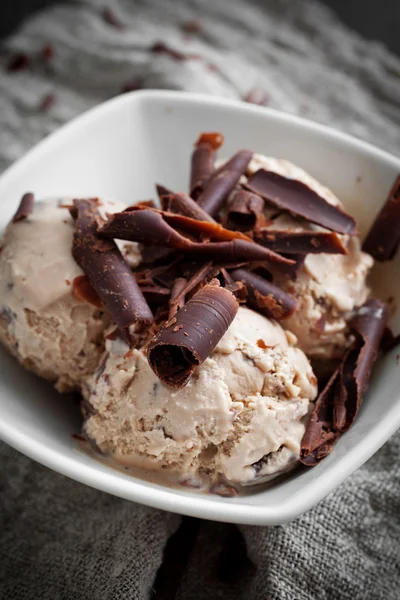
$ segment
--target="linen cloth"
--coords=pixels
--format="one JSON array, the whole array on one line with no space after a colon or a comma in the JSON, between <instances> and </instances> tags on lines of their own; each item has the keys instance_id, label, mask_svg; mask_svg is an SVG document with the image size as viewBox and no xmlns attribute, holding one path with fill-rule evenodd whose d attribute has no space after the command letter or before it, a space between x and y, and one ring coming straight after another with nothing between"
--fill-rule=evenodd
<instances>
[{"instance_id":1,"label":"linen cloth","mask_svg":"<svg viewBox=\"0 0 400 600\"><path fill-rule=\"evenodd\" d=\"M341 129L395 153L400 151L400 61L379 44L365 41L344 27L324 6L309 0L281 0L261 1L227 0L171 2L164 0L121 0L110 3L121 28L105 20L101 0L79 0L50 8L30 19L0 50L0 171L47 134L76 115L128 87L181 89L240 99L255 87L264 92L271 107L308 117ZM91 489L52 472L1 443L0 447L0 597L9 600L110 600L151 598L156 585L158 597L176 597L180 600L224 599L297 600L398 600L400 596L400 437L398 433L364 466L317 507L288 525L268 528L244 527L196 521L197 537L182 576L179 572L180 553L172 550L172 563L179 564L174 590L155 580L167 540L181 524L181 517L134 504ZM14 52L25 52L32 58L30 68L10 73L6 68ZM187 60L150 50L159 41L182 53L200 55ZM49 53L40 54L44 44L51 44L55 54ZM167 563L167 579L173 568ZM199 26L186 25L195 19Z\"/></svg>"}]
</instances>

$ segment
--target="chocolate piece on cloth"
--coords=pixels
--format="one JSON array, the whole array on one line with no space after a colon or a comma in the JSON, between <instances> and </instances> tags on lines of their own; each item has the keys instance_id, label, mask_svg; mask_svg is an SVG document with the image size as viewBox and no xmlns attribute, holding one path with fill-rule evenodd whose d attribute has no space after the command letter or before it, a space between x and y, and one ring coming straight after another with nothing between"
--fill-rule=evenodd
<instances>
[{"instance_id":1,"label":"chocolate piece on cloth","mask_svg":"<svg viewBox=\"0 0 400 600\"><path fill-rule=\"evenodd\" d=\"M269 203L278 208L289 212L296 216L302 217L327 229L344 234L357 235L356 223L353 217L341 209L331 204L302 182L282 176L277 173L260 169L250 177L245 186L249 190L259 194Z\"/></svg>"},{"instance_id":2,"label":"chocolate piece on cloth","mask_svg":"<svg viewBox=\"0 0 400 600\"><path fill-rule=\"evenodd\" d=\"M290 231L269 229L265 228L253 232L253 239L258 243L276 252L287 254L313 254L320 253L339 254L346 255L348 252L339 236L334 232L323 232L319 231L315 232L310 231L304 232L296 232Z\"/></svg>"},{"instance_id":3,"label":"chocolate piece on cloth","mask_svg":"<svg viewBox=\"0 0 400 600\"><path fill-rule=\"evenodd\" d=\"M182 235L166 222L160 211L145 209L132 210L110 215L108 221L99 227L99 233L108 238L114 238L137 242L147 245L161 246L185 251L193 256L205 257L209 259L214 259L220 262L244 262L261 261L272 264L278 268L282 265L287 266L294 265L294 261L284 257L247 239L232 239L228 241L212 242L202 242L194 241ZM243 234L239 232L229 232L216 224L212 224L193 220L192 225L201 231L200 222L206 228L205 233L209 231L218 231L219 237L223 229L223 236L227 233L230 237L243 238ZM178 215L172 215L174 219ZM179 217L183 219L189 219L185 217Z\"/></svg>"},{"instance_id":4,"label":"chocolate piece on cloth","mask_svg":"<svg viewBox=\"0 0 400 600\"><path fill-rule=\"evenodd\" d=\"M255 310L268 317L280 320L286 319L296 311L298 305L295 297L287 293L269 281L257 274L243 268L239 268L229 272L235 282L243 282L247 289L247 303Z\"/></svg>"},{"instance_id":5,"label":"chocolate piece on cloth","mask_svg":"<svg viewBox=\"0 0 400 600\"><path fill-rule=\"evenodd\" d=\"M12 219L12 222L15 223L25 219L29 217L33 210L35 198L33 193L28 192L23 195L18 208Z\"/></svg>"},{"instance_id":6,"label":"chocolate piece on cloth","mask_svg":"<svg viewBox=\"0 0 400 600\"><path fill-rule=\"evenodd\" d=\"M198 196L197 201L200 207L213 216L219 212L225 200L237 184L240 178L245 172L250 161L253 155L251 151L245 150L241 150L212 174L205 184L202 193Z\"/></svg>"},{"instance_id":7,"label":"chocolate piece on cloth","mask_svg":"<svg viewBox=\"0 0 400 600\"><path fill-rule=\"evenodd\" d=\"M253 230L263 216L264 204L264 200L257 194L239 188L233 191L228 201L228 206L226 218L226 226L232 229L239 229L243 231Z\"/></svg>"},{"instance_id":8,"label":"chocolate piece on cloth","mask_svg":"<svg viewBox=\"0 0 400 600\"><path fill-rule=\"evenodd\" d=\"M150 366L160 380L165 384L175 388L181 388L187 385L196 367L202 364L211 353L229 327L236 315L239 306L234 296L227 290L219 285L218 280L214 279L195 294L161 330L150 343L147 350L148 361Z\"/></svg>"},{"instance_id":9,"label":"chocolate piece on cloth","mask_svg":"<svg viewBox=\"0 0 400 600\"><path fill-rule=\"evenodd\" d=\"M376 217L362 247L363 251L368 253L376 259L381 262L387 261L393 259L400 243L400 174L395 181L385 203Z\"/></svg>"},{"instance_id":10,"label":"chocolate piece on cloth","mask_svg":"<svg viewBox=\"0 0 400 600\"><path fill-rule=\"evenodd\" d=\"M377 299L371 298L358 310L350 324L350 329L355 338L353 343L347 351L341 362L317 400L309 421L302 441L300 457L301 462L308 466L314 466L323 458L329 454L340 435L349 429L354 422L362 402L363 396L368 384L372 367L378 355L381 342L388 316L388 311L385 303Z\"/></svg>"},{"instance_id":11,"label":"chocolate piece on cloth","mask_svg":"<svg viewBox=\"0 0 400 600\"><path fill-rule=\"evenodd\" d=\"M120 329L124 329L135 323L150 323L154 320L152 313L137 283L135 278L114 241L100 238L97 233L97 228L101 220L101 216L96 205L93 200L74 200L74 206L76 213L75 228L73 240L72 253L75 260L87 276L95 291Z\"/></svg>"}]
</instances>

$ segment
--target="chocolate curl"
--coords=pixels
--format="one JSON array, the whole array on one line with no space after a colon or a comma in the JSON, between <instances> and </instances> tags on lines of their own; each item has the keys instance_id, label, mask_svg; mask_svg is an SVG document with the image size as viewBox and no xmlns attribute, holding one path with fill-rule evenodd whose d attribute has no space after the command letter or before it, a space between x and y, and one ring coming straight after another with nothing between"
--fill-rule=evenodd
<instances>
[{"instance_id":1,"label":"chocolate curl","mask_svg":"<svg viewBox=\"0 0 400 600\"><path fill-rule=\"evenodd\" d=\"M400 174L395 181L385 203L376 217L368 234L363 244L363 251L368 253L380 262L385 262L394 258L400 242Z\"/></svg>"},{"instance_id":2,"label":"chocolate curl","mask_svg":"<svg viewBox=\"0 0 400 600\"><path fill-rule=\"evenodd\" d=\"M173 227L192 235L209 238L215 241L228 241L236 239L241 239L252 243L252 239L240 232L227 229L215 221L202 221L181 215L170 213L163 211L161 214L165 221Z\"/></svg>"},{"instance_id":3,"label":"chocolate curl","mask_svg":"<svg viewBox=\"0 0 400 600\"><path fill-rule=\"evenodd\" d=\"M194 199L197 197L201 191L205 182L209 179L214 170L215 152L212 146L208 143L201 143L195 147L192 154L191 165L190 188L190 193Z\"/></svg>"},{"instance_id":4,"label":"chocolate curl","mask_svg":"<svg viewBox=\"0 0 400 600\"><path fill-rule=\"evenodd\" d=\"M231 324L238 310L238 303L232 294L227 290L219 286L218 280L213 280L194 295L181 309L174 318L165 325L148 346L147 354L150 367L164 384L177 388L182 388L188 383L196 367L202 364L212 352Z\"/></svg>"},{"instance_id":5,"label":"chocolate curl","mask_svg":"<svg viewBox=\"0 0 400 600\"><path fill-rule=\"evenodd\" d=\"M147 303L158 305L163 304L168 301L170 297L171 291L167 288L163 286L159 285L139 285L140 289Z\"/></svg>"},{"instance_id":6,"label":"chocolate curl","mask_svg":"<svg viewBox=\"0 0 400 600\"><path fill-rule=\"evenodd\" d=\"M302 182L282 176L277 173L260 169L250 177L245 187L251 191L259 194L269 203L282 210L288 211L294 215L299 216L330 230L344 234L357 235L356 223L352 216L335 206L331 204Z\"/></svg>"},{"instance_id":7,"label":"chocolate curl","mask_svg":"<svg viewBox=\"0 0 400 600\"><path fill-rule=\"evenodd\" d=\"M199 139L195 142L195 146L199 146L203 144L209 144L214 150L218 150L224 142L224 137L222 133L216 132L204 132L200 134Z\"/></svg>"},{"instance_id":8,"label":"chocolate curl","mask_svg":"<svg viewBox=\"0 0 400 600\"><path fill-rule=\"evenodd\" d=\"M246 171L248 165L254 153L247 150L242 150L238 152L218 170L214 172L204 185L204 189L197 199L198 205L212 216L219 212L225 200L237 184L240 178Z\"/></svg>"},{"instance_id":9,"label":"chocolate curl","mask_svg":"<svg viewBox=\"0 0 400 600\"><path fill-rule=\"evenodd\" d=\"M243 282L247 288L248 300L248 304L255 310L260 313L278 320L284 320L293 314L296 310L298 306L296 298L257 274L245 269L239 268L230 272L231 277L237 282Z\"/></svg>"},{"instance_id":10,"label":"chocolate curl","mask_svg":"<svg viewBox=\"0 0 400 600\"><path fill-rule=\"evenodd\" d=\"M33 211L35 198L34 199L34 194L29 192L23 195L18 208L12 219L13 224L14 223L24 220L30 216Z\"/></svg>"},{"instance_id":11,"label":"chocolate curl","mask_svg":"<svg viewBox=\"0 0 400 600\"><path fill-rule=\"evenodd\" d=\"M350 429L355 420L362 402L364 394L370 378L372 367L378 355L388 316L387 304L371 297L357 312L350 324L351 333L355 336L355 340L346 353L339 366L320 395L315 405L302 441L300 461L307 466L314 466L332 450L335 443L341 434Z\"/></svg>"},{"instance_id":12,"label":"chocolate curl","mask_svg":"<svg viewBox=\"0 0 400 600\"><path fill-rule=\"evenodd\" d=\"M281 265L280 269L290 280L295 280L298 272L304 263L306 258L306 254L291 254L286 256L290 257L294 262L290 265Z\"/></svg>"},{"instance_id":13,"label":"chocolate curl","mask_svg":"<svg viewBox=\"0 0 400 600\"><path fill-rule=\"evenodd\" d=\"M279 267L280 265L289 266L294 264L294 262L254 243L243 239L235 239L224 242L195 242L183 236L172 228L163 218L159 211L147 210L133 210L109 215L109 220L99 228L99 233L108 238L114 238L137 242L147 245L161 246L185 251L194 255L227 262L240 262L264 261Z\"/></svg>"},{"instance_id":14,"label":"chocolate curl","mask_svg":"<svg viewBox=\"0 0 400 600\"><path fill-rule=\"evenodd\" d=\"M263 215L264 205L264 200L257 194L242 189L238 189L233 192L229 199L227 215L227 219L226 220L230 228L239 228L242 230L252 230L256 227L257 223Z\"/></svg>"},{"instance_id":15,"label":"chocolate curl","mask_svg":"<svg viewBox=\"0 0 400 600\"><path fill-rule=\"evenodd\" d=\"M173 193L170 189L160 184L156 184L156 190L159 198L162 204L164 197L172 195Z\"/></svg>"},{"instance_id":16,"label":"chocolate curl","mask_svg":"<svg viewBox=\"0 0 400 600\"><path fill-rule=\"evenodd\" d=\"M163 206L163 209L173 213L178 213L187 217L201 221L206 221L212 223L216 223L216 221L206 212L188 195L181 193L169 195L166 200L166 206Z\"/></svg>"},{"instance_id":17,"label":"chocolate curl","mask_svg":"<svg viewBox=\"0 0 400 600\"><path fill-rule=\"evenodd\" d=\"M185 295L184 291L186 287L187 283L187 279L182 277L176 279L174 283L172 288L171 293L169 304L169 308L168 321L172 319L184 305L185 301Z\"/></svg>"},{"instance_id":18,"label":"chocolate curl","mask_svg":"<svg viewBox=\"0 0 400 600\"><path fill-rule=\"evenodd\" d=\"M92 286L118 326L123 329L137 322L148 323L153 322L153 316L143 296L131 271L114 241L98 238L97 230L101 217L95 203L90 200L74 200L74 206L77 212L72 251L75 260L87 276Z\"/></svg>"},{"instance_id":19,"label":"chocolate curl","mask_svg":"<svg viewBox=\"0 0 400 600\"><path fill-rule=\"evenodd\" d=\"M296 232L280 230L264 229L254 231L253 238L256 242L263 246L280 253L287 254L310 254L323 253L347 255L348 251L344 246L339 236L334 232L314 232L310 231L304 232Z\"/></svg>"}]
</instances>

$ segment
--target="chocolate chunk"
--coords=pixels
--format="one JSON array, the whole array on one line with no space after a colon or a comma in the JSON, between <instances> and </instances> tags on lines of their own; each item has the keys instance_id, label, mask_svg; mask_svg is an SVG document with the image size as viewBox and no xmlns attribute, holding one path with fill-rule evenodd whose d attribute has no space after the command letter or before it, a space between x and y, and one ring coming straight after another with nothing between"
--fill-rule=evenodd
<instances>
[{"instance_id":1,"label":"chocolate chunk","mask_svg":"<svg viewBox=\"0 0 400 600\"><path fill-rule=\"evenodd\" d=\"M295 263L266 248L245 239L235 239L224 242L197 242L185 237L179 233L165 221L159 211L147 210L131 210L110 215L108 222L102 225L98 231L107 238L114 238L137 242L147 245L155 245L182 250L193 255L229 262L239 262L263 261L273 264L278 267L282 265L289 266ZM193 220L192 225L198 226L200 222ZM238 238L238 232L230 232L230 234L235 233ZM204 227L212 225L204 223ZM212 226L213 232L218 230ZM171 215L175 218L179 215Z\"/></svg>"},{"instance_id":2,"label":"chocolate chunk","mask_svg":"<svg viewBox=\"0 0 400 600\"><path fill-rule=\"evenodd\" d=\"M109 311L116 324L123 330L136 322L149 323L153 321L153 316L144 298L130 269L114 241L101 238L97 235L97 230L101 217L95 202L90 200L73 200L77 213L72 252L75 260L83 270L97 294Z\"/></svg>"},{"instance_id":3,"label":"chocolate chunk","mask_svg":"<svg viewBox=\"0 0 400 600\"><path fill-rule=\"evenodd\" d=\"M213 223L217 222L195 202L191 197L181 193L167 195L165 207L163 204L163 209L173 213L177 213L200 221L207 221Z\"/></svg>"},{"instance_id":4,"label":"chocolate chunk","mask_svg":"<svg viewBox=\"0 0 400 600\"><path fill-rule=\"evenodd\" d=\"M363 244L363 251L367 252L377 260L381 262L387 261L394 258L400 242L400 174L395 181L385 203L376 217L368 234Z\"/></svg>"},{"instance_id":5,"label":"chocolate chunk","mask_svg":"<svg viewBox=\"0 0 400 600\"><path fill-rule=\"evenodd\" d=\"M256 227L257 223L263 215L264 207L264 200L257 194L239 188L232 193L229 199L226 221L229 228L234 229L239 229L243 231L247 231L252 230Z\"/></svg>"},{"instance_id":6,"label":"chocolate chunk","mask_svg":"<svg viewBox=\"0 0 400 600\"><path fill-rule=\"evenodd\" d=\"M202 142L195 147L192 154L191 165L190 188L190 193L194 199L197 197L202 189L203 184L209 179L214 170L215 152L211 144Z\"/></svg>"},{"instance_id":7,"label":"chocolate chunk","mask_svg":"<svg viewBox=\"0 0 400 600\"><path fill-rule=\"evenodd\" d=\"M212 216L219 212L225 200L237 184L240 178L245 172L252 157L253 153L247 150L241 150L234 155L231 159L214 172L204 185L204 189L197 199L198 205Z\"/></svg>"},{"instance_id":8,"label":"chocolate chunk","mask_svg":"<svg viewBox=\"0 0 400 600\"><path fill-rule=\"evenodd\" d=\"M33 211L35 198L34 199L34 194L29 192L24 194L21 200L18 208L16 212L13 217L12 222L15 223L25 219L29 217Z\"/></svg>"},{"instance_id":9,"label":"chocolate chunk","mask_svg":"<svg viewBox=\"0 0 400 600\"><path fill-rule=\"evenodd\" d=\"M287 254L314 254L318 253L341 254L345 255L349 253L344 246L339 236L334 232L314 232L310 231L304 232L298 232L279 230L265 229L254 231L253 238L256 242L276 252Z\"/></svg>"},{"instance_id":10,"label":"chocolate chunk","mask_svg":"<svg viewBox=\"0 0 400 600\"><path fill-rule=\"evenodd\" d=\"M388 313L386 304L379 300L371 298L358 310L350 324L350 329L355 339L343 358L339 366L320 395L315 405L302 441L300 461L307 466L314 466L331 451L339 436L350 428L355 420L362 402L363 396L368 384L372 367L378 355L379 349L387 321Z\"/></svg>"},{"instance_id":11,"label":"chocolate chunk","mask_svg":"<svg viewBox=\"0 0 400 600\"><path fill-rule=\"evenodd\" d=\"M163 383L176 388L182 388L188 383L196 367L202 364L211 353L231 324L238 310L238 303L232 294L220 286L218 280L213 280L194 295L181 309L172 320L167 323L156 336L149 345L147 353L149 365Z\"/></svg>"},{"instance_id":12,"label":"chocolate chunk","mask_svg":"<svg viewBox=\"0 0 400 600\"><path fill-rule=\"evenodd\" d=\"M329 203L310 188L302 182L282 176L277 173L260 169L250 177L245 187L250 190L261 195L267 202L280 209L288 211L294 215L299 216L328 229L340 233L353 235L357 234L356 223L352 216L335 206Z\"/></svg>"},{"instance_id":13,"label":"chocolate chunk","mask_svg":"<svg viewBox=\"0 0 400 600\"><path fill-rule=\"evenodd\" d=\"M286 319L294 313L297 308L297 301L295 297L285 292L281 289L264 278L252 272L245 269L239 268L230 272L231 277L236 281L241 281L246 285L248 296L248 304L256 311L267 316L280 320Z\"/></svg>"}]
</instances>

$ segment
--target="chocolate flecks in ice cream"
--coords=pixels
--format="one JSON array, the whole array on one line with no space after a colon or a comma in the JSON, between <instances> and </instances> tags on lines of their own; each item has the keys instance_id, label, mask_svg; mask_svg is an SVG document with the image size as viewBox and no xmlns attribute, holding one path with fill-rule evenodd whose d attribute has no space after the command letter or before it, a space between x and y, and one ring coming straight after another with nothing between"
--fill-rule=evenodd
<instances>
[{"instance_id":1,"label":"chocolate flecks in ice cream","mask_svg":"<svg viewBox=\"0 0 400 600\"><path fill-rule=\"evenodd\" d=\"M228 480L240 483L256 480L258 473L253 464L284 446L288 448L288 459L294 465L299 455L300 444L311 403L316 395L316 380L304 354L290 345L283 329L276 323L246 308L239 308L237 315L229 328L208 358L197 368L186 386L178 390L171 389L160 382L151 369L143 351L136 349L127 355L128 347L119 340L107 341L107 356L103 374L91 380L89 402L97 412L86 421L85 431L105 453L124 464L177 473L184 480L198 474L216 482L222 475ZM266 347L261 349L256 342L262 338Z\"/></svg>"}]
</instances>

